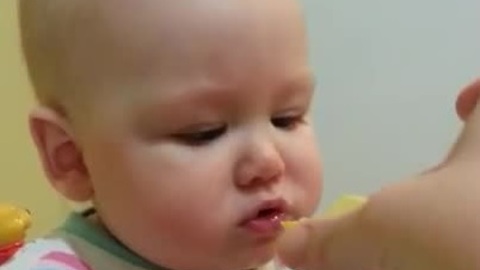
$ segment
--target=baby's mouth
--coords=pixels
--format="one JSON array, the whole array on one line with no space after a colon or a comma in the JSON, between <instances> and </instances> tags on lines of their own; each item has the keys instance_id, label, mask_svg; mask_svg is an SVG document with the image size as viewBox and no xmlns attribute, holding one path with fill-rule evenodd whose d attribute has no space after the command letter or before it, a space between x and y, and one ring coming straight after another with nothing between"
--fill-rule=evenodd
<instances>
[{"instance_id":1,"label":"baby's mouth","mask_svg":"<svg viewBox=\"0 0 480 270\"><path fill-rule=\"evenodd\" d=\"M261 210L260 210L256 218L259 219L264 219L279 218L285 215L285 213L279 209L275 208L269 208Z\"/></svg>"},{"instance_id":2,"label":"baby's mouth","mask_svg":"<svg viewBox=\"0 0 480 270\"><path fill-rule=\"evenodd\" d=\"M263 236L273 236L278 234L282 229L282 221L287 220L287 207L286 203L282 200L276 200L274 201L267 201L261 204L241 223L241 227L245 228L250 232L256 235Z\"/></svg>"}]
</instances>

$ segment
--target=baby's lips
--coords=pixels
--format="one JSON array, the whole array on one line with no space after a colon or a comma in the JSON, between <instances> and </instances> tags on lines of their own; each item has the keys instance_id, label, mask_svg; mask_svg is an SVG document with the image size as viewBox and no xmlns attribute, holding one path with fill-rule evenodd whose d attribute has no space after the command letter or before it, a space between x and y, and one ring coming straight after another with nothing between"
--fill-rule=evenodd
<instances>
[{"instance_id":1,"label":"baby's lips","mask_svg":"<svg viewBox=\"0 0 480 270\"><path fill-rule=\"evenodd\" d=\"M341 195L322 215L323 218L331 218L341 216L352 212L361 207L368 199L365 197L354 195ZM305 220L305 218L298 221L285 221L281 222L283 229L287 230L296 227L303 220Z\"/></svg>"}]
</instances>

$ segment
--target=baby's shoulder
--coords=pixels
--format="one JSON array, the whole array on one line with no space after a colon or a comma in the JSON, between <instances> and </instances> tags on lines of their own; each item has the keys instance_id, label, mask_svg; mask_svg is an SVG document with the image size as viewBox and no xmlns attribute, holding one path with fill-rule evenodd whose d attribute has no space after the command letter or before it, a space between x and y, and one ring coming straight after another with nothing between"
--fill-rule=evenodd
<instances>
[{"instance_id":1,"label":"baby's shoulder","mask_svg":"<svg viewBox=\"0 0 480 270\"><path fill-rule=\"evenodd\" d=\"M27 243L19 250L16 253L12 258L0 266L0 270L91 270L76 254L75 251L71 248L67 242L60 238L42 238Z\"/></svg>"}]
</instances>

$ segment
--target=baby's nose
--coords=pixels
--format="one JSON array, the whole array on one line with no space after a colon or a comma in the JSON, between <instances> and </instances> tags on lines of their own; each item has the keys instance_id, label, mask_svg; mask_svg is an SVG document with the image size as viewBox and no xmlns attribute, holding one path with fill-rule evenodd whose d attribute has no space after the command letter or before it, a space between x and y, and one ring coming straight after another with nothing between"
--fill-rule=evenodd
<instances>
[{"instance_id":1,"label":"baby's nose","mask_svg":"<svg viewBox=\"0 0 480 270\"><path fill-rule=\"evenodd\" d=\"M251 150L251 152L241 161L236 174L236 185L243 187L247 187L268 184L273 181L277 181L284 174L285 168L285 164L281 155L277 149L273 145L263 145Z\"/></svg>"}]
</instances>

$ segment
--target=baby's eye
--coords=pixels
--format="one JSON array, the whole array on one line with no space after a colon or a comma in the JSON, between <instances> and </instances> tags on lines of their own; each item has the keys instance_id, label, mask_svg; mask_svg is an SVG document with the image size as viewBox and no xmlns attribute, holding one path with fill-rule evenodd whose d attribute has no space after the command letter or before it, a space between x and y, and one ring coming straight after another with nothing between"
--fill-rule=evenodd
<instances>
[{"instance_id":1,"label":"baby's eye","mask_svg":"<svg viewBox=\"0 0 480 270\"><path fill-rule=\"evenodd\" d=\"M295 129L298 125L304 122L304 116L302 115L289 115L291 116L286 116L272 117L271 122L275 127L286 130L291 130Z\"/></svg>"},{"instance_id":2,"label":"baby's eye","mask_svg":"<svg viewBox=\"0 0 480 270\"><path fill-rule=\"evenodd\" d=\"M221 126L207 129L202 129L176 134L175 133L174 138L182 143L192 146L200 146L205 145L209 143L218 138L226 132L228 126Z\"/></svg>"}]
</instances>

